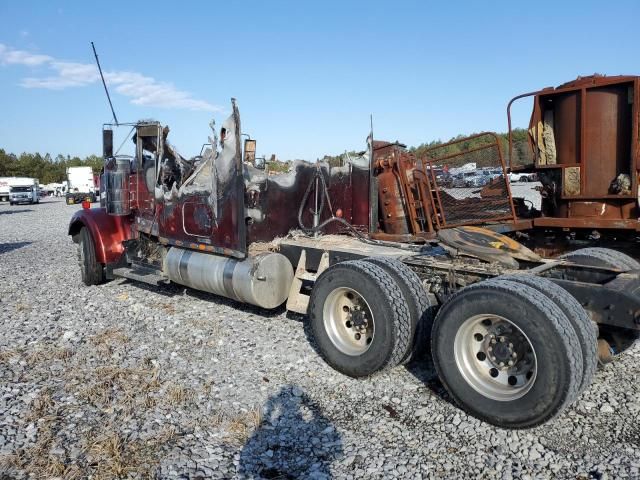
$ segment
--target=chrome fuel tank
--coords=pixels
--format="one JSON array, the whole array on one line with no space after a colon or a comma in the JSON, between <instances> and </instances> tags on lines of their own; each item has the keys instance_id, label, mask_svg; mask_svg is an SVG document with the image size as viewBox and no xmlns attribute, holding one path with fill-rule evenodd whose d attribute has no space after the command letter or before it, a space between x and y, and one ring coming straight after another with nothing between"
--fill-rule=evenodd
<instances>
[{"instance_id":1,"label":"chrome fuel tank","mask_svg":"<svg viewBox=\"0 0 640 480\"><path fill-rule=\"evenodd\" d=\"M205 291L264 308L271 309L281 305L287 298L293 278L293 269L288 259L281 254L270 252L250 257L242 261L222 256L194 251L171 246L164 260L164 272L171 281L196 289Z\"/></svg>"}]
</instances>

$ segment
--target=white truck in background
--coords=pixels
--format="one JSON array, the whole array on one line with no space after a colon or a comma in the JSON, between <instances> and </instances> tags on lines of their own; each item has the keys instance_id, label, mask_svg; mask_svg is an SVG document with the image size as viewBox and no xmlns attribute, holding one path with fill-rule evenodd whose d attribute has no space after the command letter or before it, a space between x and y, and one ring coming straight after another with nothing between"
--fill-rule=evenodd
<instances>
[{"instance_id":1,"label":"white truck in background","mask_svg":"<svg viewBox=\"0 0 640 480\"><path fill-rule=\"evenodd\" d=\"M10 188L9 181L11 177L0 177L0 201L8 201L9 199Z\"/></svg>"},{"instance_id":2,"label":"white truck in background","mask_svg":"<svg viewBox=\"0 0 640 480\"><path fill-rule=\"evenodd\" d=\"M39 203L39 184L38 179L26 177L2 177L0 180L0 200L5 201L9 201L10 205L21 203Z\"/></svg>"},{"instance_id":3,"label":"white truck in background","mask_svg":"<svg viewBox=\"0 0 640 480\"><path fill-rule=\"evenodd\" d=\"M67 170L67 180L66 203L70 205L73 204L80 203L85 200L88 200L93 203L97 198L96 193L98 190L96 187L96 180L91 167L87 166L80 166L76 167L69 167Z\"/></svg>"}]
</instances>

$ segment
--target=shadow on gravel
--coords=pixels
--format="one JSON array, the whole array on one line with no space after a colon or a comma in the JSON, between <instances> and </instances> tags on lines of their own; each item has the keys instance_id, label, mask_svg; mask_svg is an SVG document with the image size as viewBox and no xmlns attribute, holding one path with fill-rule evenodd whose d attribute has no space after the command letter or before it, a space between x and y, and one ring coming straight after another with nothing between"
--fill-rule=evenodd
<instances>
[{"instance_id":1,"label":"shadow on gravel","mask_svg":"<svg viewBox=\"0 0 640 480\"><path fill-rule=\"evenodd\" d=\"M4 210L0 211L0 215L5 215L30 212L34 211L31 209L11 209L9 210Z\"/></svg>"},{"instance_id":2,"label":"shadow on gravel","mask_svg":"<svg viewBox=\"0 0 640 480\"><path fill-rule=\"evenodd\" d=\"M442 384L436 372L430 352L428 352L415 359L405 366L406 370L427 387L435 395L445 401L459 408Z\"/></svg>"},{"instance_id":3,"label":"shadow on gravel","mask_svg":"<svg viewBox=\"0 0 640 480\"><path fill-rule=\"evenodd\" d=\"M247 441L242 450L238 470L240 478L255 479L295 479L302 478L331 479L330 464L343 456L343 450L341 437L329 420L324 417L319 409L300 387L293 385L285 385L276 395L270 396L263 408L263 420L261 425Z\"/></svg>"},{"instance_id":4,"label":"shadow on gravel","mask_svg":"<svg viewBox=\"0 0 640 480\"><path fill-rule=\"evenodd\" d=\"M438 397L458 408L456 403L450 396L442 384L436 372L429 348L420 352L413 357L413 359L403 367ZM304 326L304 332L307 340L317 354L322 357L321 353L314 339L311 327L307 316L291 312L287 312L287 318L302 322ZM428 344L429 339L423 339L423 343Z\"/></svg>"},{"instance_id":5,"label":"shadow on gravel","mask_svg":"<svg viewBox=\"0 0 640 480\"><path fill-rule=\"evenodd\" d=\"M11 243L0 243L0 255L26 246L31 244L33 242L15 242Z\"/></svg>"},{"instance_id":6,"label":"shadow on gravel","mask_svg":"<svg viewBox=\"0 0 640 480\"><path fill-rule=\"evenodd\" d=\"M268 318L278 317L284 313L286 309L284 304L274 310L269 310L248 304L243 303L210 293L175 284L153 286L140 282L123 279L121 281L134 287L167 297L177 299L181 297L193 298L217 304L234 308L236 310L261 316Z\"/></svg>"}]
</instances>

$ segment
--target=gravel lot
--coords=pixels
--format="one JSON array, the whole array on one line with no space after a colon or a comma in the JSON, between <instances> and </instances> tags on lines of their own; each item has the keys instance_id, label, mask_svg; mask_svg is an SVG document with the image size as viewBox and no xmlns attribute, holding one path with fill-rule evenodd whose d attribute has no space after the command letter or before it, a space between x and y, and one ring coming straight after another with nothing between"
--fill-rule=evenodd
<instances>
[{"instance_id":1,"label":"gravel lot","mask_svg":"<svg viewBox=\"0 0 640 480\"><path fill-rule=\"evenodd\" d=\"M123 477L206 478L640 478L640 349L638 345L597 374L593 385L553 423L528 431L503 431L469 417L450 402L434 374L430 362L399 369L365 380L348 379L329 368L318 356L306 334L304 318L280 311L268 312L177 286L156 290L120 279L96 288L81 285L74 246L65 230L75 207L50 199L33 206L0 206L0 436L0 478L112 478Z\"/></svg>"}]
</instances>

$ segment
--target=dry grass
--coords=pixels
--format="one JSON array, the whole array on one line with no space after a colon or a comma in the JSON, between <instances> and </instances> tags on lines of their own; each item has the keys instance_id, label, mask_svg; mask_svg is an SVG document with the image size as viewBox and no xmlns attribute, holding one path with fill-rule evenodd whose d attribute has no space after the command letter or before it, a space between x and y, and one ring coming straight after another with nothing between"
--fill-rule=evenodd
<instances>
[{"instance_id":1,"label":"dry grass","mask_svg":"<svg viewBox=\"0 0 640 480\"><path fill-rule=\"evenodd\" d=\"M206 380L202 387L202 392L206 398L207 397L210 396L214 382L213 380Z\"/></svg>"},{"instance_id":2,"label":"dry grass","mask_svg":"<svg viewBox=\"0 0 640 480\"><path fill-rule=\"evenodd\" d=\"M91 477L97 480L103 480L126 477L132 474L145 478L152 478L158 458L162 450L177 439L175 428L166 428L157 433L154 437L146 441L140 440L131 441L124 436L109 428L105 428L105 433L100 434L95 441L90 444L87 450L91 466Z\"/></svg>"},{"instance_id":3,"label":"dry grass","mask_svg":"<svg viewBox=\"0 0 640 480\"><path fill-rule=\"evenodd\" d=\"M72 349L65 347L60 348L48 345L46 346L38 347L32 351L26 352L26 360L28 365L33 368L38 365L47 364L55 360L68 361L74 354Z\"/></svg>"},{"instance_id":4,"label":"dry grass","mask_svg":"<svg viewBox=\"0 0 640 480\"><path fill-rule=\"evenodd\" d=\"M14 307L15 311L18 312L30 312L32 308L29 304L23 303L16 303Z\"/></svg>"},{"instance_id":5,"label":"dry grass","mask_svg":"<svg viewBox=\"0 0 640 480\"><path fill-rule=\"evenodd\" d=\"M26 473L33 478L47 478L60 477L70 480L82 478L79 467L75 465L66 465L61 458L48 454L55 442L55 433L60 427L65 417L61 415L55 403L51 401L49 392L43 392L40 397L33 402L29 416L38 420L38 435L36 443L31 447L19 450L3 458L0 463L5 469L13 468Z\"/></svg>"},{"instance_id":6,"label":"dry grass","mask_svg":"<svg viewBox=\"0 0 640 480\"><path fill-rule=\"evenodd\" d=\"M176 309L172 304L168 303L164 303L159 306L161 310L168 314L172 314L176 313Z\"/></svg>"},{"instance_id":7,"label":"dry grass","mask_svg":"<svg viewBox=\"0 0 640 480\"><path fill-rule=\"evenodd\" d=\"M195 397L195 393L191 389L183 387L179 385L171 385L167 388L166 395L169 404L175 406L182 405L194 399Z\"/></svg>"},{"instance_id":8,"label":"dry grass","mask_svg":"<svg viewBox=\"0 0 640 480\"><path fill-rule=\"evenodd\" d=\"M26 417L26 422L34 422L46 416L48 412L51 412L55 406L52 396L52 392L48 387L39 392L38 396L32 401L30 410Z\"/></svg>"},{"instance_id":9,"label":"dry grass","mask_svg":"<svg viewBox=\"0 0 640 480\"><path fill-rule=\"evenodd\" d=\"M109 328L91 337L90 341L96 348L100 355L111 356L115 348L120 347L129 342L129 337L123 333L119 328Z\"/></svg>"},{"instance_id":10,"label":"dry grass","mask_svg":"<svg viewBox=\"0 0 640 480\"><path fill-rule=\"evenodd\" d=\"M234 416L228 419L225 430L226 432L225 441L235 445L242 445L246 443L253 432L259 428L263 422L262 411L259 407L239 415Z\"/></svg>"},{"instance_id":11,"label":"dry grass","mask_svg":"<svg viewBox=\"0 0 640 480\"><path fill-rule=\"evenodd\" d=\"M8 363L12 360L20 356L20 351L19 351L15 349L5 349L1 351L0 352L0 363Z\"/></svg>"},{"instance_id":12,"label":"dry grass","mask_svg":"<svg viewBox=\"0 0 640 480\"><path fill-rule=\"evenodd\" d=\"M129 337L123 333L121 329L117 328L109 328L91 337L90 340L91 343L96 346L107 345L121 345L126 343L129 341Z\"/></svg>"},{"instance_id":13,"label":"dry grass","mask_svg":"<svg viewBox=\"0 0 640 480\"><path fill-rule=\"evenodd\" d=\"M95 381L82 389L79 393L80 397L94 405L103 408L113 403L117 403L122 407L133 408L139 402L149 405L155 401L149 400L149 394L158 390L160 385L158 368L148 369L124 368L113 366L108 366L95 369Z\"/></svg>"},{"instance_id":14,"label":"dry grass","mask_svg":"<svg viewBox=\"0 0 640 480\"><path fill-rule=\"evenodd\" d=\"M111 432L104 434L90 446L89 451L92 462L95 466L96 470L95 472L96 478L103 478L107 479L116 478L121 478L131 473L136 472L136 466L131 463L127 457L127 453L126 449L127 445L119 434Z\"/></svg>"},{"instance_id":15,"label":"dry grass","mask_svg":"<svg viewBox=\"0 0 640 480\"><path fill-rule=\"evenodd\" d=\"M224 335L217 319L204 315L197 315L195 316L184 319L184 325L194 330L198 330L204 337L202 345L211 348L215 348L220 340Z\"/></svg>"}]
</instances>

